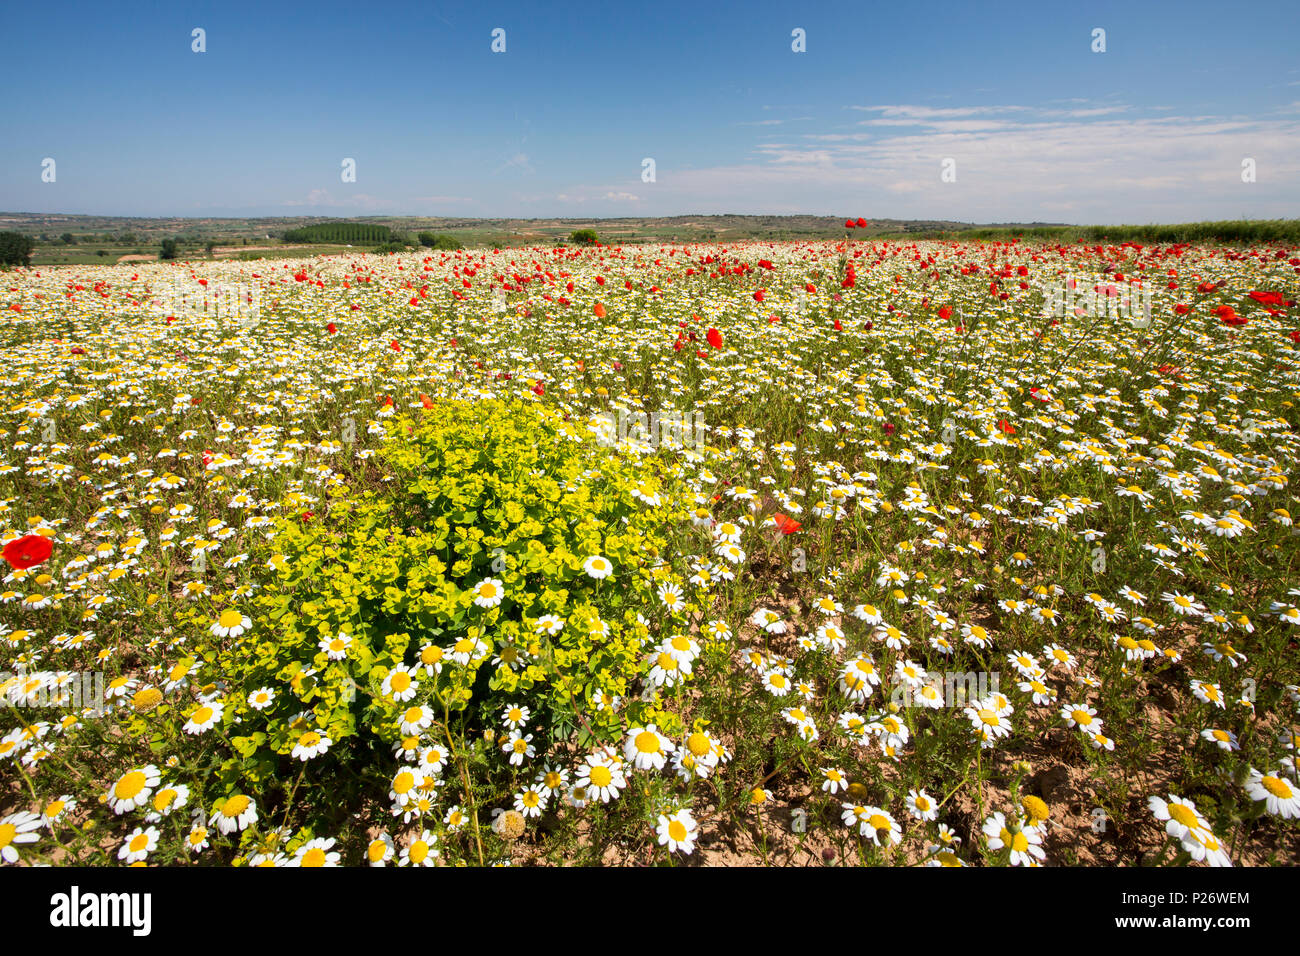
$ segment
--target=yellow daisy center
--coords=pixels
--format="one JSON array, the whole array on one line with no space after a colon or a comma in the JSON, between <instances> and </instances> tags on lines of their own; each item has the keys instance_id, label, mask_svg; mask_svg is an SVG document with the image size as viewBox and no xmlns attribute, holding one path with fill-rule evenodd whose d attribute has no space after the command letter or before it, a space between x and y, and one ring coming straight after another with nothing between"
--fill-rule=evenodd
<instances>
[{"instance_id":1,"label":"yellow daisy center","mask_svg":"<svg viewBox=\"0 0 1300 956\"><path fill-rule=\"evenodd\" d=\"M140 793L145 787L147 779L144 773L140 771L132 771L121 778L114 787L115 794L119 799L130 800Z\"/></svg>"},{"instance_id":2,"label":"yellow daisy center","mask_svg":"<svg viewBox=\"0 0 1300 956\"><path fill-rule=\"evenodd\" d=\"M1191 828L1196 828L1200 826L1200 822L1195 813L1186 807L1178 804L1169 804L1169 811L1170 817L1184 826Z\"/></svg>"},{"instance_id":3,"label":"yellow daisy center","mask_svg":"<svg viewBox=\"0 0 1300 956\"><path fill-rule=\"evenodd\" d=\"M1276 797L1283 799L1290 799L1293 795L1293 789L1283 780L1274 776L1269 775L1262 777L1260 783L1269 793Z\"/></svg>"}]
</instances>

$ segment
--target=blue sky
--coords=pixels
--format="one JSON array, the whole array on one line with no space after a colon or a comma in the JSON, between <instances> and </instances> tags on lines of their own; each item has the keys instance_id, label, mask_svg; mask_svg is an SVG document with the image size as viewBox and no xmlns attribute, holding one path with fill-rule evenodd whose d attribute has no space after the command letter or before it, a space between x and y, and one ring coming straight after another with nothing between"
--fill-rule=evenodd
<instances>
[{"instance_id":1,"label":"blue sky","mask_svg":"<svg viewBox=\"0 0 1300 956\"><path fill-rule=\"evenodd\" d=\"M528 218L796 212L888 218L1131 223L1300 216L1300 3L1141 3L772 3L402 3L56 3L8 6L0 49L7 79L0 140L0 210L159 216L404 214ZM506 30L506 53L491 52L492 29ZM342 159L356 161L356 183L341 182ZM206 53L190 50L195 27L206 30ZM806 30L806 53L791 51L793 29ZM1106 30L1106 52L1092 53L1094 27ZM55 159L56 181L41 182L42 160ZM1242 183L1242 162L1255 161L1255 182ZM641 179L646 157L655 159L655 181ZM953 160L955 182L940 178L945 159Z\"/></svg>"}]
</instances>

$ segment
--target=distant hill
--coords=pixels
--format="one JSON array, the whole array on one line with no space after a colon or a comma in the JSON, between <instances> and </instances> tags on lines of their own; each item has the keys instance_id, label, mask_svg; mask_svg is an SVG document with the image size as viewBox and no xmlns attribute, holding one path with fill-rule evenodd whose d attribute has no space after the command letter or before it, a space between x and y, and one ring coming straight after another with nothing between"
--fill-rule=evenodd
<instances>
[{"instance_id":1,"label":"distant hill","mask_svg":"<svg viewBox=\"0 0 1300 956\"><path fill-rule=\"evenodd\" d=\"M917 239L1020 240L1056 243L1123 243L1300 244L1300 220L1233 221L1153 225L1086 226L1055 223L975 223L939 220L868 219L867 228L845 230L845 218L808 215L689 215L662 217L508 219L374 216L368 217L154 218L0 212L0 231L14 230L35 238L34 266L155 259L163 239L176 240L182 258L206 258L307 256L340 251L340 244L366 251L383 242L383 248L399 248L403 242L413 244L420 233L438 234L441 248L496 246L501 247L549 246L566 241L577 230L593 230L606 245L709 242L863 239Z\"/></svg>"},{"instance_id":2,"label":"distant hill","mask_svg":"<svg viewBox=\"0 0 1300 956\"><path fill-rule=\"evenodd\" d=\"M429 231L455 236L467 245L491 244L519 246L565 240L575 229L592 228L609 243L719 241L747 239L831 239L845 236L844 218L812 215L764 216L733 214L664 217L504 219L375 216L346 217L346 223L386 228L396 235ZM11 229L53 242L65 233L107 242L126 235L133 244L153 245L168 237L200 245L211 240L221 245L279 240L291 242L316 241L334 230L313 228L341 225L345 221L335 217L194 218L180 217L114 217L67 214L5 213L0 213L0 230ZM852 235L863 237L949 233L1007 225L1017 228L1041 227L1059 224L981 224L950 221L879 219Z\"/></svg>"}]
</instances>

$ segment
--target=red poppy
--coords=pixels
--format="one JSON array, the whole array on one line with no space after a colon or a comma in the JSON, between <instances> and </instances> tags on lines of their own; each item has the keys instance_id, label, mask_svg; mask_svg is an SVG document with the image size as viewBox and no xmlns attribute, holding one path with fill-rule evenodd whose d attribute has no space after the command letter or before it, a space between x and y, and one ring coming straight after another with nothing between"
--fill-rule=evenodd
<instances>
[{"instance_id":1,"label":"red poppy","mask_svg":"<svg viewBox=\"0 0 1300 956\"><path fill-rule=\"evenodd\" d=\"M390 348L395 351L400 352L402 349L401 345L394 339L390 344Z\"/></svg>"},{"instance_id":2,"label":"red poppy","mask_svg":"<svg viewBox=\"0 0 1300 956\"><path fill-rule=\"evenodd\" d=\"M765 295L765 290L760 289L753 293L753 297L756 302L763 302Z\"/></svg>"},{"instance_id":3,"label":"red poppy","mask_svg":"<svg viewBox=\"0 0 1300 956\"><path fill-rule=\"evenodd\" d=\"M1250 297L1256 301L1266 305L1279 306L1284 305L1284 300L1281 294L1277 292L1263 292L1256 290L1248 293Z\"/></svg>"},{"instance_id":4,"label":"red poppy","mask_svg":"<svg viewBox=\"0 0 1300 956\"><path fill-rule=\"evenodd\" d=\"M846 229L851 229L855 227L856 223L852 220L846 220L844 224Z\"/></svg>"},{"instance_id":5,"label":"red poppy","mask_svg":"<svg viewBox=\"0 0 1300 956\"><path fill-rule=\"evenodd\" d=\"M833 325L834 331L842 331L842 325L841 320L835 318Z\"/></svg>"},{"instance_id":6,"label":"red poppy","mask_svg":"<svg viewBox=\"0 0 1300 956\"><path fill-rule=\"evenodd\" d=\"M890 423L886 423L883 425L883 429L886 435L891 435L895 432L896 428L895 424Z\"/></svg>"},{"instance_id":7,"label":"red poppy","mask_svg":"<svg viewBox=\"0 0 1300 956\"><path fill-rule=\"evenodd\" d=\"M304 522L310 521L314 517L314 513L311 511L304 511L300 516L301 520Z\"/></svg>"},{"instance_id":8,"label":"red poppy","mask_svg":"<svg viewBox=\"0 0 1300 956\"><path fill-rule=\"evenodd\" d=\"M545 388L544 387L544 382L538 381L535 385L532 390L536 395L540 396L544 395Z\"/></svg>"},{"instance_id":9,"label":"red poppy","mask_svg":"<svg viewBox=\"0 0 1300 956\"><path fill-rule=\"evenodd\" d=\"M605 318L607 313L605 308L602 303L598 301L594 304L593 311L596 318Z\"/></svg>"},{"instance_id":10,"label":"red poppy","mask_svg":"<svg viewBox=\"0 0 1300 956\"><path fill-rule=\"evenodd\" d=\"M26 569L42 563L49 558L52 552L52 545L49 539L40 535L28 535L12 541L4 546L2 556L13 567L19 569Z\"/></svg>"},{"instance_id":11,"label":"red poppy","mask_svg":"<svg viewBox=\"0 0 1300 956\"><path fill-rule=\"evenodd\" d=\"M331 322L327 326L327 332L330 334L337 334L337 327L335 323Z\"/></svg>"},{"instance_id":12,"label":"red poppy","mask_svg":"<svg viewBox=\"0 0 1300 956\"><path fill-rule=\"evenodd\" d=\"M946 321L951 317L952 311L951 307L945 305L939 309L939 316L941 320Z\"/></svg>"},{"instance_id":13,"label":"red poppy","mask_svg":"<svg viewBox=\"0 0 1300 956\"><path fill-rule=\"evenodd\" d=\"M859 228L866 228L868 224L864 217L859 217L856 221L856 226Z\"/></svg>"},{"instance_id":14,"label":"red poppy","mask_svg":"<svg viewBox=\"0 0 1300 956\"><path fill-rule=\"evenodd\" d=\"M211 464L213 460L213 453L209 450L204 450L202 457L202 462L205 468Z\"/></svg>"},{"instance_id":15,"label":"red poppy","mask_svg":"<svg viewBox=\"0 0 1300 956\"><path fill-rule=\"evenodd\" d=\"M430 409L434 407L432 400L424 393L422 392L418 394L422 405L426 409Z\"/></svg>"},{"instance_id":16,"label":"red poppy","mask_svg":"<svg viewBox=\"0 0 1300 956\"><path fill-rule=\"evenodd\" d=\"M798 531L801 527L801 523L790 518L786 515L781 513L776 513L773 517L776 526L783 535L788 535Z\"/></svg>"},{"instance_id":17,"label":"red poppy","mask_svg":"<svg viewBox=\"0 0 1300 956\"><path fill-rule=\"evenodd\" d=\"M1011 435L1016 433L1016 429L1004 418L998 421L997 426L1004 434Z\"/></svg>"},{"instance_id":18,"label":"red poppy","mask_svg":"<svg viewBox=\"0 0 1300 956\"><path fill-rule=\"evenodd\" d=\"M1219 306L1214 309L1215 314L1218 316L1221 322L1230 326L1243 326L1247 323L1247 319L1237 314L1231 306L1225 304Z\"/></svg>"},{"instance_id":19,"label":"red poppy","mask_svg":"<svg viewBox=\"0 0 1300 956\"><path fill-rule=\"evenodd\" d=\"M714 327L710 327L706 334L706 338L710 346L715 349L720 349L723 344L723 337L720 331Z\"/></svg>"}]
</instances>

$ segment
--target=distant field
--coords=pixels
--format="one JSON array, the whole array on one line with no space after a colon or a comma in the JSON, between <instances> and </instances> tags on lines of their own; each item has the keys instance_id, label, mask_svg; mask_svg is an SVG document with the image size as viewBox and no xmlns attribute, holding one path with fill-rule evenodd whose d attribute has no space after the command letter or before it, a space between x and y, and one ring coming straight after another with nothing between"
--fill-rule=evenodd
<instances>
[{"instance_id":1,"label":"distant field","mask_svg":"<svg viewBox=\"0 0 1300 956\"><path fill-rule=\"evenodd\" d=\"M1035 242L1055 244L1183 243L1243 245L1273 242L1300 243L1300 220L1230 221L1138 225L980 224L946 221L877 219L849 231L840 217L801 215L788 216L696 215L655 218L584 219L482 219L403 217L356 217L345 220L316 217L246 219L148 219L14 213L0 213L0 231L16 230L37 240L31 263L36 266L101 264L156 260L163 239L177 240L181 260L229 259L252 253L268 258L374 250L376 242L321 242L322 234L346 232L347 225L381 227L407 239L413 249L421 232L451 237L467 247L536 248L565 243L576 230L592 229L604 245L690 244L740 241L897 240L948 239Z\"/></svg>"}]
</instances>

